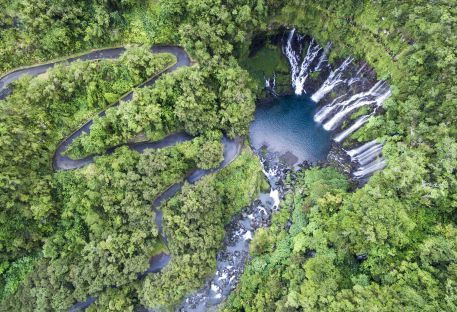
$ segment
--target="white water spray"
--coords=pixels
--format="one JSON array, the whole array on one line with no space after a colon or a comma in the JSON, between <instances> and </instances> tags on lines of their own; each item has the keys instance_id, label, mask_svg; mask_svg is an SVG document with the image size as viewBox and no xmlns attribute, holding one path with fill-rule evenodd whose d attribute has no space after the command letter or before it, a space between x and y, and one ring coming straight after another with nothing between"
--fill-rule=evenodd
<instances>
[{"instance_id":1,"label":"white water spray","mask_svg":"<svg viewBox=\"0 0 457 312\"><path fill-rule=\"evenodd\" d=\"M296 53L293 48L292 44L295 37L295 29L292 29L287 40L286 44L283 49L283 52L286 56L289 61L291 67L291 71L292 87L294 88L295 94L300 95L306 93L304 89L304 84L307 79L309 74L309 70L311 65L319 54L322 49L316 42L312 39L309 45L305 56L302 62L300 62L300 53ZM297 40L302 40L299 36ZM322 59L321 65L324 61Z\"/></svg>"},{"instance_id":2,"label":"white water spray","mask_svg":"<svg viewBox=\"0 0 457 312\"><path fill-rule=\"evenodd\" d=\"M332 70L326 80L318 90L313 94L311 98L314 102L318 102L326 95L330 92L337 86L345 82L345 80L341 78L343 73L352 61L354 59L350 58L348 58L344 60L344 61L336 70Z\"/></svg>"},{"instance_id":3,"label":"white water spray","mask_svg":"<svg viewBox=\"0 0 457 312\"><path fill-rule=\"evenodd\" d=\"M328 130L332 130L336 128L347 116L357 109L361 107L369 105L373 105L377 107L381 106L385 99L389 97L391 93L389 88L387 84L383 81L378 81L370 90L356 94L347 100L333 105L334 108L329 110L328 114L335 110L339 111L331 117L324 125L324 129Z\"/></svg>"},{"instance_id":4,"label":"white water spray","mask_svg":"<svg viewBox=\"0 0 457 312\"><path fill-rule=\"evenodd\" d=\"M353 173L353 176L357 178L362 178L379 170L383 169L386 165L386 164L385 160L381 158L380 160L379 158L377 159L365 166L360 167L358 170Z\"/></svg>"}]
</instances>

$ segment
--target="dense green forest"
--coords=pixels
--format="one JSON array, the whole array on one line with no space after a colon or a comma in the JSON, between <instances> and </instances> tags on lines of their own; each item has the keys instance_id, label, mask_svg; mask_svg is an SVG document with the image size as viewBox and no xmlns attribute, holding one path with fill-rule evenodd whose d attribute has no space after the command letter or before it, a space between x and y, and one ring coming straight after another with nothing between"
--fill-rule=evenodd
<instances>
[{"instance_id":1,"label":"dense green forest","mask_svg":"<svg viewBox=\"0 0 457 312\"><path fill-rule=\"evenodd\" d=\"M95 311L132 311L137 304L173 309L186 294L200 287L215 270L215 256L222 244L225 224L256 197L263 179L260 163L247 144L233 163L193 184L187 184L162 207L165 233L169 237L168 248L159 235L151 205L155 198L194 169L217 168L223 157L222 134L232 138L246 135L255 110L255 96L259 94L259 67L287 69L275 52L249 58L251 42L259 33L273 33L281 26L292 26L316 39L322 45L332 41L331 62L350 55L366 61L391 85L393 94L379 114L346 141L348 145L377 138L386 142L383 152L389 166L374 175L364 187L356 189L344 175L329 167L306 169L287 181L291 188L269 228L257 230L251 245L251 258L238 285L223 308L227 311L422 311L457 311L457 231L455 223L457 204L457 72L457 8L453 0L401 2L394 1L266 0L156 0L65 1L61 0L0 0L0 74L22 66L50 61L97 48L130 45L124 54L116 60L82 61L58 65L41 76L21 78L13 84L11 95L0 101L0 311L63 311L92 295L99 297L88 309ZM59 143L81 125L134 88L133 100L107 109L105 116L95 117L90 134L80 136L66 152L72 159L97 154L94 163L77 170L53 171L52 158ZM154 85L140 89L134 87L177 62L172 55L150 53L150 44L176 44L184 47L195 63L160 77ZM132 141L157 140L182 129L194 136L192 140L161 149L139 153L124 146L107 155L106 149ZM137 279L148 267L150 257L163 251L172 254L172 260L161 272Z\"/></svg>"},{"instance_id":2,"label":"dense green forest","mask_svg":"<svg viewBox=\"0 0 457 312\"><path fill-rule=\"evenodd\" d=\"M456 84L456 9L451 1L400 3L392 1L366 2L337 1L290 1L273 19L275 23L297 26L303 32L308 33L322 42L331 41L334 45L332 58L352 54L368 61L382 78L388 79L392 86L394 96L385 104L385 112L369 122L367 126L353 135L352 140L364 141L377 137L388 141L383 151L388 160L388 167L374 177L362 189L348 193L348 186L342 177L328 169L305 171L298 179L271 228L256 235L252 247L254 258L248 267L237 290L229 300L226 311L293 311L297 310L328 311L453 311L457 309L457 298L455 294L457 256L455 234L457 175L457 149L455 120L457 103ZM288 231L284 227L289 218L293 224Z\"/></svg>"}]
</instances>

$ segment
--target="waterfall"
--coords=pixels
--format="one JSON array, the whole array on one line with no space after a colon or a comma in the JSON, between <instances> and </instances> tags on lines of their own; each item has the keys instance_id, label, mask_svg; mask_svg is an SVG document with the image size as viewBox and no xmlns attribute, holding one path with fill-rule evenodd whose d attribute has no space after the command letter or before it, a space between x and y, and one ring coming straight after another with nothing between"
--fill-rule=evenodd
<instances>
[{"instance_id":1,"label":"waterfall","mask_svg":"<svg viewBox=\"0 0 457 312\"><path fill-rule=\"evenodd\" d=\"M367 122L368 120L373 114L368 114L360 117L349 127L335 137L334 140L335 141L339 143L341 142L348 136L357 130Z\"/></svg>"},{"instance_id":2,"label":"waterfall","mask_svg":"<svg viewBox=\"0 0 457 312\"><path fill-rule=\"evenodd\" d=\"M375 159L379 157L381 155L382 149L383 148L382 144L380 144L373 147L369 150L357 157L356 156L356 160L360 165L364 166L371 162Z\"/></svg>"},{"instance_id":3,"label":"waterfall","mask_svg":"<svg viewBox=\"0 0 457 312\"><path fill-rule=\"evenodd\" d=\"M272 86L273 92L275 90L276 86L276 75L274 72L273 75Z\"/></svg>"},{"instance_id":4,"label":"waterfall","mask_svg":"<svg viewBox=\"0 0 457 312\"><path fill-rule=\"evenodd\" d=\"M307 92L304 89L304 84L309 74L309 67L316 57L321 50L321 46L320 48L319 45L315 44L314 39L312 39L309 46L305 57L300 67L300 70L295 80L295 94L300 95Z\"/></svg>"},{"instance_id":5,"label":"waterfall","mask_svg":"<svg viewBox=\"0 0 457 312\"><path fill-rule=\"evenodd\" d=\"M341 77L346 68L347 68L352 61L354 59L350 58L348 58L344 60L344 61L336 70L332 70L329 75L328 77L319 89L313 94L311 98L314 102L318 102L326 95L330 92L338 85L346 81L341 78Z\"/></svg>"},{"instance_id":6,"label":"waterfall","mask_svg":"<svg viewBox=\"0 0 457 312\"><path fill-rule=\"evenodd\" d=\"M336 104L334 103L338 103L339 100L346 96L345 94L342 95L336 98L330 103L324 106L315 114L313 118L316 122L320 123L325 119L326 119L332 110L334 110Z\"/></svg>"},{"instance_id":7,"label":"waterfall","mask_svg":"<svg viewBox=\"0 0 457 312\"><path fill-rule=\"evenodd\" d=\"M354 177L359 179L364 177L372 173L385 167L386 163L384 159L381 155L383 144L381 143L377 143L376 140L373 140L368 142L357 148L355 148L346 152L351 158L352 161L357 162L360 166L353 174Z\"/></svg>"},{"instance_id":8,"label":"waterfall","mask_svg":"<svg viewBox=\"0 0 457 312\"><path fill-rule=\"evenodd\" d=\"M357 148L355 148L351 150L347 151L347 154L352 158L368 149L373 146L377 144L378 144L376 140L371 140L373 141L370 141Z\"/></svg>"},{"instance_id":9,"label":"waterfall","mask_svg":"<svg viewBox=\"0 0 457 312\"><path fill-rule=\"evenodd\" d=\"M265 78L265 89L270 92L273 96L277 96L276 89L276 75L274 72L273 75L271 78Z\"/></svg>"},{"instance_id":10,"label":"waterfall","mask_svg":"<svg viewBox=\"0 0 457 312\"><path fill-rule=\"evenodd\" d=\"M340 103L336 103L330 111L330 112L338 108L338 112L329 119L324 125L324 129L328 130L332 130L336 128L347 116L355 110L363 106L370 105L375 105L375 107L379 107L383 103L386 98L390 96L390 89L387 84L383 81L378 81L369 91L356 94L347 100Z\"/></svg>"},{"instance_id":11,"label":"waterfall","mask_svg":"<svg viewBox=\"0 0 457 312\"><path fill-rule=\"evenodd\" d=\"M364 63L359 69L353 77L352 77L347 81L347 85L350 86L355 83L361 80L361 76L360 76L362 72L365 68L366 67L366 63Z\"/></svg>"},{"instance_id":12,"label":"waterfall","mask_svg":"<svg viewBox=\"0 0 457 312\"><path fill-rule=\"evenodd\" d=\"M337 98L335 100L321 108L316 114L314 118L315 122L322 122L329 117L329 116L333 111L338 110L338 113L333 116L332 119L337 118L330 123L326 122L327 126L323 125L326 130L331 130L343 119L351 112L355 109L362 106L370 104L381 104L390 94L390 89L384 81L378 81L370 90L352 95L349 99L339 102L339 99L343 97L344 95Z\"/></svg>"},{"instance_id":13,"label":"waterfall","mask_svg":"<svg viewBox=\"0 0 457 312\"><path fill-rule=\"evenodd\" d=\"M362 147L367 146L367 148L361 149L356 153L351 155L351 160L354 161L363 166L366 165L381 155L383 144L379 143L374 143L373 145L374 140L362 146ZM348 152L349 156L351 151Z\"/></svg>"},{"instance_id":14,"label":"waterfall","mask_svg":"<svg viewBox=\"0 0 457 312\"><path fill-rule=\"evenodd\" d=\"M329 66L327 62L327 56L332 44L329 42L324 49L323 53L321 55L317 64L312 71L315 72L320 71L323 67L324 63L325 64L328 66Z\"/></svg>"},{"instance_id":15,"label":"waterfall","mask_svg":"<svg viewBox=\"0 0 457 312\"><path fill-rule=\"evenodd\" d=\"M283 46L283 52L290 64L292 85L296 95L300 95L306 92L304 85L310 73L320 71L325 66L330 67L328 76L319 88L312 94L311 98L314 102L318 103L338 87L338 94L342 84L347 91L338 96L329 103L323 105L313 117L316 122L323 124L323 128L328 131L337 129L347 119L348 125L333 138L338 144L359 129L373 117L384 102L391 94L390 86L383 80L378 81L368 90L364 87L370 80L371 74L367 76L367 72L370 73L370 68L364 62L353 75L355 68L352 64L354 59L350 57L346 58L336 69L332 69L327 60L328 53L331 47L330 42L323 50L312 38L307 48L306 52L302 53L304 37L297 34L295 28L290 31L287 40ZM346 152L355 164L356 169L353 173L354 178L361 179L386 166L386 160L381 156L383 145L374 140ZM348 119L353 114L365 106L368 108L368 112L353 121ZM267 88L272 89L272 83L270 79L266 83ZM356 90L365 89L353 94L355 84L359 85Z\"/></svg>"},{"instance_id":16,"label":"waterfall","mask_svg":"<svg viewBox=\"0 0 457 312\"><path fill-rule=\"evenodd\" d=\"M295 27L289 34L286 44L283 49L283 52L287 58L290 64L291 68L291 72L292 86L295 90L295 94L300 95L306 93L304 89L304 84L309 74L309 69L311 65L319 54L322 49L316 42L312 39L309 45L305 56L302 62L300 64L300 53L296 53L293 48L292 44L295 37ZM321 65L317 64L320 66L323 64L324 60L322 60ZM298 39L300 42L302 38L298 37Z\"/></svg>"},{"instance_id":17,"label":"waterfall","mask_svg":"<svg viewBox=\"0 0 457 312\"><path fill-rule=\"evenodd\" d=\"M381 158L381 159L378 158L373 161L367 165L365 166L361 166L358 170L353 173L353 176L357 178L362 178L376 171L380 170L384 168L386 164L385 160Z\"/></svg>"},{"instance_id":18,"label":"waterfall","mask_svg":"<svg viewBox=\"0 0 457 312\"><path fill-rule=\"evenodd\" d=\"M291 71L292 85L294 88L295 84L295 80L298 73L299 54L297 55L294 50L292 45L292 41L294 37L295 29L294 27L289 34L286 44L283 48L283 52L287 58L291 67Z\"/></svg>"}]
</instances>

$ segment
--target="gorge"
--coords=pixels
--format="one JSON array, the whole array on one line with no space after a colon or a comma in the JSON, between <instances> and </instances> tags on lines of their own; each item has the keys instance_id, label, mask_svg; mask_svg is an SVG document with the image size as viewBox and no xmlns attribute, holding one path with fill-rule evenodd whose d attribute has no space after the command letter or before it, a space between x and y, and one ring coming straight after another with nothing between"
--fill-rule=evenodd
<instances>
[{"instance_id":1,"label":"gorge","mask_svg":"<svg viewBox=\"0 0 457 312\"><path fill-rule=\"evenodd\" d=\"M318 108L313 111L308 111L307 115L312 114L316 125L320 125L332 138L335 143L334 149L341 149L346 155L346 161L352 164L352 178L360 183L366 183L368 177L376 171L384 168L386 162L382 157L382 144L378 144L376 150L368 150L370 157L360 161L366 154L354 159L354 151L345 153L342 146L343 142L364 125L381 109L384 102L391 94L389 85L383 80L377 81L374 73L365 62L357 62L351 57L330 64L328 60L332 45L330 41L324 48L318 45L314 39L298 33L293 27L283 35L282 45L281 49L289 64L291 85L296 101L303 101L302 105ZM285 149L283 153L290 152L301 144L306 144L315 140L319 141L319 135L308 131L304 133L292 145L287 137L294 137L296 134L294 125L290 125L290 134L280 133L274 130L267 134L267 129L262 130L271 141L284 143L289 146L289 150ZM275 100L278 95L276 89L276 73L272 73L274 77L265 79L265 88ZM259 148L261 142L251 131L251 137L254 147ZM326 143L314 145L313 150L319 149L322 145L325 150ZM262 118L261 114L264 109L261 105L256 116ZM260 127L256 124L263 122L255 120L253 129ZM304 125L309 123L303 115L302 117ZM282 135L281 139L272 137ZM307 100L308 96L313 103ZM309 162L314 159L305 159ZM301 161L306 160L300 156ZM304 150L304 146L299 147ZM282 97L279 95L280 102Z\"/></svg>"},{"instance_id":2,"label":"gorge","mask_svg":"<svg viewBox=\"0 0 457 312\"><path fill-rule=\"evenodd\" d=\"M397 311L457 311L457 136L456 1L210 0L105 1L9 0L0 6L0 311L82 311L177 311L181 312L304 311L334 312Z\"/></svg>"},{"instance_id":3,"label":"gorge","mask_svg":"<svg viewBox=\"0 0 457 312\"><path fill-rule=\"evenodd\" d=\"M217 256L217 270L214 277L207 282L203 288L183 301L180 311L203 311L214 308L228 296L237 283L249 256L249 244L256 229L269 226L273 213L279 209L279 200L285 196L283 181L290 167L296 169L303 163L311 164L324 163L330 150L331 136L338 144L364 124L373 115L390 93L388 86L381 80L366 90L369 83L364 75L365 64L354 70L346 72L354 60L347 57L334 71L326 60L332 44L322 48L311 39L306 50L305 36L298 35L293 28L288 35L283 47L283 51L291 66L291 87L296 95L282 95L275 93L276 77L266 80L265 87L273 96L272 101L258 105L250 131L250 143L262 161L264 172L271 186L270 192L261 194L258 200L245 209L232 220L228 226L223 248ZM381 158L382 145L374 140L359 147L349 150L347 154L356 167L352 175L355 180L365 181L368 176L385 166L385 161ZM70 144L84 132L89 133L92 124L90 120L60 144L53 160L54 169L66 170L81 168L93 162L93 156L74 160L63 154ZM141 152L149 148L160 148L192 139L186 133L175 133L161 141L152 143L148 142L128 144L131 149ZM156 208L181 190L182 182L171 187L154 201L153 208L156 214L156 221L163 239L167 242L162 230L162 212ZM176 55L178 62L164 72L171 72L180 67L189 65L190 61L184 51L178 47L168 46L154 46L152 52L170 52ZM36 75L41 74L54 64L50 64L10 73L4 80L3 98L8 95L7 84L25 73ZM239 154L241 141L232 141L224 138L224 160L219 169L226 166ZM144 274L158 272L170 262L170 254L162 253L151 258L151 265ZM82 56L82 59L118 58L124 49L107 49ZM372 107L372 111L358 118L353 124L342 129L341 125L353 113L363 106ZM189 174L186 180L190 183L194 183L211 171L199 169ZM71 311L76 311L87 307L95 302L95 298L91 297L71 307ZM328 75L319 88L315 88L310 82L319 78L314 73ZM123 102L131 101L133 93L131 92L122 98ZM151 86L157 77L140 86ZM340 132L335 136L332 131L340 128ZM79 58L71 58L69 62L75 61ZM101 112L98 116L103 117L105 113ZM114 152L114 147L107 152Z\"/></svg>"},{"instance_id":4,"label":"gorge","mask_svg":"<svg viewBox=\"0 0 457 312\"><path fill-rule=\"evenodd\" d=\"M385 81L375 81L365 62L360 65L354 64L354 58L345 58L334 70L327 59L331 46L330 42L322 49L312 38L306 43L306 36L298 34L293 28L288 34L283 46L282 50L290 65L292 95L277 94L276 85L276 73L265 79L265 88L271 99L259 101L256 108L255 117L250 127L250 144L261 160L265 175L271 186L271 191L260 195L259 199L246 208L228 225L223 248L217 255L217 270L213 276L209 278L201 289L185 298L178 310L196 312L217 311L219 306L236 286L249 258L249 244L256 229L270 226L272 214L279 210L279 201L289 191L284 188L285 177L300 167L326 163L332 139L347 157L347 162L351 163L352 171L351 176L358 185L364 184L373 173L384 168L386 162L381 155L383 144L373 140L347 151L340 146L343 141L367 122L378 110L390 95L390 89ZM354 120L350 116L365 106L369 108L368 112ZM348 119L353 124L341 126ZM320 82L318 89L312 80Z\"/></svg>"}]
</instances>

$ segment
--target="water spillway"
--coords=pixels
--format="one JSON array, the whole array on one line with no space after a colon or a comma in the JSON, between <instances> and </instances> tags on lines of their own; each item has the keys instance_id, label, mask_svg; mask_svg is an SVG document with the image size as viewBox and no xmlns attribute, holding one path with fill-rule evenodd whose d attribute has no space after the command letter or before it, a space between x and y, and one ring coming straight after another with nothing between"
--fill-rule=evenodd
<instances>
[{"instance_id":1,"label":"water spillway","mask_svg":"<svg viewBox=\"0 0 457 312\"><path fill-rule=\"evenodd\" d=\"M296 95L311 94L310 98L319 107L314 114L313 118L315 122L321 124L323 129L329 132L335 142L341 143L362 127L377 113L384 102L391 94L390 88L386 81L376 79L374 72L365 63L357 64L352 57L348 57L340 62L335 66L328 63L327 58L331 46L329 42L325 48L320 47L312 37L307 43L304 36L299 34L295 29L290 30L283 44L282 50L290 65L291 79L291 87ZM375 149L367 151L367 156L359 156L354 163L352 175L354 179L364 179L376 171L385 167L386 161L381 157L382 145L377 145ZM364 114L353 115L362 110ZM305 118L303 123L308 123Z\"/></svg>"},{"instance_id":2,"label":"water spillway","mask_svg":"<svg viewBox=\"0 0 457 312\"><path fill-rule=\"evenodd\" d=\"M352 61L352 58L348 58L336 69L331 71L328 77L324 82L320 88L312 95L311 99L317 103L337 86L345 82L342 78L342 74Z\"/></svg>"}]
</instances>

